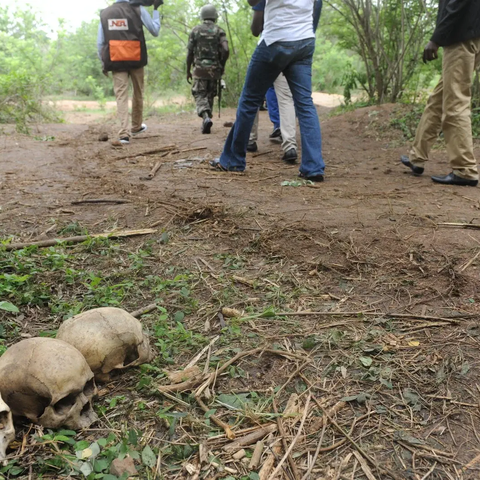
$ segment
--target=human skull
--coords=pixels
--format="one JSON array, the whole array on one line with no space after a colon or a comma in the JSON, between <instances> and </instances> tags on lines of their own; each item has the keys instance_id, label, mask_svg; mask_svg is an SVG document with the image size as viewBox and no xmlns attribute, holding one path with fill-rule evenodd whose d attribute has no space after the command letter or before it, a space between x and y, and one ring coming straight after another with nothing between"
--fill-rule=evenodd
<instances>
[{"instance_id":1,"label":"human skull","mask_svg":"<svg viewBox=\"0 0 480 480\"><path fill-rule=\"evenodd\" d=\"M92 372L81 353L69 344L60 340L48 338L30 338L11 346L0 359L0 393L11 409L14 416L23 416L48 428L57 428L64 426L75 430L88 427L99 418L92 409L92 398L97 392Z\"/></svg>"},{"instance_id":2,"label":"human skull","mask_svg":"<svg viewBox=\"0 0 480 480\"><path fill-rule=\"evenodd\" d=\"M12 414L10 409L6 403L2 399L0 394L0 462L6 458L6 450L9 444L12 442L15 437L15 432L13 422Z\"/></svg>"},{"instance_id":3,"label":"human skull","mask_svg":"<svg viewBox=\"0 0 480 480\"><path fill-rule=\"evenodd\" d=\"M148 337L143 334L141 323L130 314L119 308L106 307L91 310L70 318L63 323L58 331L57 338L69 343L81 352L94 373L97 380L108 380L111 371L139 365L148 362L150 358L150 350Z\"/></svg>"}]
</instances>

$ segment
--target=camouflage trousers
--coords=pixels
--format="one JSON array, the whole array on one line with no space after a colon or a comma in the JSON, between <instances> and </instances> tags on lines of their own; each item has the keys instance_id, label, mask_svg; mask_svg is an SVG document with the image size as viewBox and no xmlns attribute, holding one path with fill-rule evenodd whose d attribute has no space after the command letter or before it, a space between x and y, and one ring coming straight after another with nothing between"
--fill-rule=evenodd
<instances>
[{"instance_id":1,"label":"camouflage trousers","mask_svg":"<svg viewBox=\"0 0 480 480\"><path fill-rule=\"evenodd\" d=\"M214 97L217 96L218 86L218 80L213 80L201 79L195 78L193 83L192 90L192 94L195 99L197 112L198 116L202 117L205 112L212 118L213 107L214 103Z\"/></svg>"}]
</instances>

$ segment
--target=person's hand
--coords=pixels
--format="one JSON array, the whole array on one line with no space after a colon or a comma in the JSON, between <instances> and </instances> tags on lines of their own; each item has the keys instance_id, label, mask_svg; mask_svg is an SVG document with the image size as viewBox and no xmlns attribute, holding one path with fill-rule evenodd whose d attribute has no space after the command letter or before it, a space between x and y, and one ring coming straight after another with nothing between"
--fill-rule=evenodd
<instances>
[{"instance_id":1,"label":"person's hand","mask_svg":"<svg viewBox=\"0 0 480 480\"><path fill-rule=\"evenodd\" d=\"M153 6L154 4L154 10L157 10L160 6L164 4L164 0L155 0Z\"/></svg>"},{"instance_id":2,"label":"person's hand","mask_svg":"<svg viewBox=\"0 0 480 480\"><path fill-rule=\"evenodd\" d=\"M107 79L109 76L109 72L105 70L102 71L102 72L105 77L106 75Z\"/></svg>"},{"instance_id":3,"label":"person's hand","mask_svg":"<svg viewBox=\"0 0 480 480\"><path fill-rule=\"evenodd\" d=\"M190 85L192 80L193 79L191 71L188 71L187 74L187 81Z\"/></svg>"},{"instance_id":4,"label":"person's hand","mask_svg":"<svg viewBox=\"0 0 480 480\"><path fill-rule=\"evenodd\" d=\"M423 55L423 62L426 63L430 61L434 60L438 58L438 53L439 45L432 41L429 41L424 50Z\"/></svg>"}]
</instances>

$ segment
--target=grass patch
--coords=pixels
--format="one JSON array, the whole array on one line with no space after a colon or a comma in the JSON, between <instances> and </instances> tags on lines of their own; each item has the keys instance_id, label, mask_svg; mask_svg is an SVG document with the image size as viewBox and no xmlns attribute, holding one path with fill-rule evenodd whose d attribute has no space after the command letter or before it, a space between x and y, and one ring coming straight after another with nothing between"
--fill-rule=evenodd
<instances>
[{"instance_id":1,"label":"grass patch","mask_svg":"<svg viewBox=\"0 0 480 480\"><path fill-rule=\"evenodd\" d=\"M404 248L388 243L388 254L318 230L314 239L298 228L277 226L254 233L239 228L249 219L221 214L210 208L210 215L200 221L187 213L181 222L149 239L92 239L75 246L58 245L47 249L32 247L14 252L0 251L0 300L19 309L0 310L0 354L24 335L54 335L63 319L87 309L103 306L119 306L130 312L155 301L158 309L140 319L157 353L151 363L114 375L111 382L102 386L94 404L100 420L92 430L79 431L42 429L17 421L17 440L28 437L23 457L16 456L22 443L13 444L14 454L0 470L0 478L24 478L32 465L35 476L116 480L111 465L131 457L140 478L174 480L198 470L202 478L245 480L258 478L260 467L248 468L256 442L244 446L246 461L233 457L225 425L239 437L268 428L266 443L280 445L277 420L294 438L304 417L303 435L292 454L303 475L309 468L309 456L320 444L325 450L316 460L315 472L326 472L341 453L342 457L356 451L345 435L361 446L380 478L402 478L408 454L435 450L436 456L417 456L416 469L424 475L435 465L452 475L452 463L437 463L439 451L451 458L456 444L430 435L432 428L448 423L443 409L450 399L476 405L468 386L478 372L476 330L458 320L450 322L387 315L376 302L375 312L360 304L373 290L377 297L405 296L405 301L425 295L429 285L451 291L449 272L437 268L445 262L444 255L422 254L422 272L404 256ZM479 420L460 408L447 420L452 432L468 424L480 428ZM467 444L458 461L465 462L476 455L475 430L472 426L461 433ZM57 235L84 234L87 229L76 222L59 228ZM176 390L169 377L180 370L190 385ZM315 257L310 263L292 255L291 245L303 253L314 247ZM265 449L262 462L283 455L282 450ZM183 370L194 358L197 370L189 375ZM351 478L354 463L344 468ZM336 421L324 424L324 414ZM204 240L192 243L191 237Z\"/></svg>"}]
</instances>

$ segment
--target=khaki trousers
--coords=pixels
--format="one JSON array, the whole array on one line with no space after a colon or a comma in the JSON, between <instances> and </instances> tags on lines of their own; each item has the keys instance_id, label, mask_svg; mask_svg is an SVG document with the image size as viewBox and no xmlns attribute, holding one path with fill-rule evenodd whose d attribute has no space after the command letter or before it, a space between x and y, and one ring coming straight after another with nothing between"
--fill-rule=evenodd
<instances>
[{"instance_id":1,"label":"khaki trousers","mask_svg":"<svg viewBox=\"0 0 480 480\"><path fill-rule=\"evenodd\" d=\"M428 161L430 149L437 139L442 130L444 135L447 153L453 173L463 178L475 180L479 178L476 161L474 156L471 123L471 92L473 75L475 70L480 64L480 37L444 48L442 75L440 80L429 99L416 132L416 137L410 152L410 161L416 166L423 167L425 162Z\"/></svg>"},{"instance_id":2,"label":"khaki trousers","mask_svg":"<svg viewBox=\"0 0 480 480\"><path fill-rule=\"evenodd\" d=\"M286 78L282 73L277 78L274 83L275 93L276 93L279 107L280 119L280 127L283 139L282 148L284 153L293 148L297 151L296 134L296 119L295 108L292 94Z\"/></svg>"},{"instance_id":3,"label":"khaki trousers","mask_svg":"<svg viewBox=\"0 0 480 480\"><path fill-rule=\"evenodd\" d=\"M257 141L258 140L258 136L259 116L259 111L257 111L249 138L249 143L252 143Z\"/></svg>"},{"instance_id":4,"label":"khaki trousers","mask_svg":"<svg viewBox=\"0 0 480 480\"><path fill-rule=\"evenodd\" d=\"M296 117L293 99L286 77L281 73L274 82L275 94L276 92L279 107L280 121L280 128L283 140L282 145L283 152L286 152L292 148L297 149L296 136ZM249 143L256 142L258 139L258 134L259 112L257 112L249 139Z\"/></svg>"},{"instance_id":5,"label":"khaki trousers","mask_svg":"<svg viewBox=\"0 0 480 480\"><path fill-rule=\"evenodd\" d=\"M144 68L121 72L113 72L114 91L116 96L117 110L118 117L120 121L121 127L119 134L119 138L130 138L129 121L129 97L128 93L129 87L129 77L131 80L133 88L132 109L132 131L137 131L141 129L143 120L143 106L144 84Z\"/></svg>"}]
</instances>

